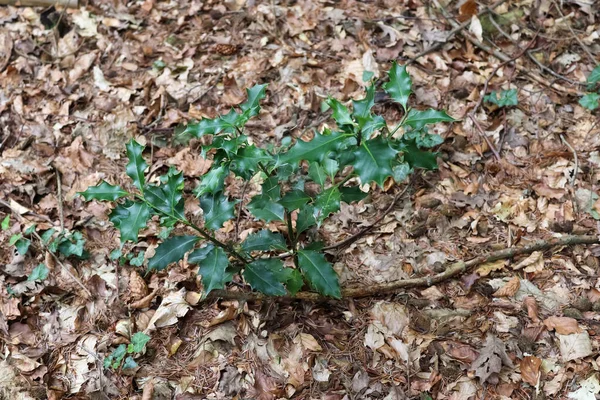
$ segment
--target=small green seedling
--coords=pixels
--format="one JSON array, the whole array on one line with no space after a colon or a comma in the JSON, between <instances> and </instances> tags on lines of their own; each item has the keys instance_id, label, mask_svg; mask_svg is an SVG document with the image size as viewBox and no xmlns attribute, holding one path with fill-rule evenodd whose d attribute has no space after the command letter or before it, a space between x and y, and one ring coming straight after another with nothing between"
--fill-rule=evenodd
<instances>
[{"instance_id":1,"label":"small green seedling","mask_svg":"<svg viewBox=\"0 0 600 400\"><path fill-rule=\"evenodd\" d=\"M600 99L600 94L593 92L594 93L589 93L581 97L579 101L580 105L589 110L592 111L598 108ZM594 69L590 74L587 79L588 91L592 91L595 90L600 82L600 64L594 68Z\"/></svg>"},{"instance_id":2,"label":"small green seedling","mask_svg":"<svg viewBox=\"0 0 600 400\"><path fill-rule=\"evenodd\" d=\"M110 354L104 358L104 368L116 370L120 368L124 370L139 367L133 356L138 355L143 352L150 337L142 332L138 332L131 336L131 342L129 345L121 344Z\"/></svg>"},{"instance_id":3,"label":"small green seedling","mask_svg":"<svg viewBox=\"0 0 600 400\"><path fill-rule=\"evenodd\" d=\"M518 104L517 89L511 89L509 90L504 90L499 93L499 95L496 91L492 91L489 95L484 96L484 101L493 104L497 105L499 108L513 106L517 106Z\"/></svg>"}]
</instances>

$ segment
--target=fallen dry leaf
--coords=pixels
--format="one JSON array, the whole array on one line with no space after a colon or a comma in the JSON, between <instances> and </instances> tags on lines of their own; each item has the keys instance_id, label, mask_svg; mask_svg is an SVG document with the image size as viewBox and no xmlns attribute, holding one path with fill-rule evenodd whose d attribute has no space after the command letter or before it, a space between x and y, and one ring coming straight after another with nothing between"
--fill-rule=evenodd
<instances>
[{"instance_id":1,"label":"fallen dry leaf","mask_svg":"<svg viewBox=\"0 0 600 400\"><path fill-rule=\"evenodd\" d=\"M564 335L568 335L574 333L578 333L583 332L579 325L577 321L573 318L567 317L559 317L551 316L553 317L546 318L543 322L546 327L550 330L555 330L559 334Z\"/></svg>"},{"instance_id":2,"label":"fallen dry leaf","mask_svg":"<svg viewBox=\"0 0 600 400\"><path fill-rule=\"evenodd\" d=\"M542 360L534 356L526 356L521 360L520 365L521 376L524 381L535 387L537 387L539 383L540 375L540 368Z\"/></svg>"}]
</instances>

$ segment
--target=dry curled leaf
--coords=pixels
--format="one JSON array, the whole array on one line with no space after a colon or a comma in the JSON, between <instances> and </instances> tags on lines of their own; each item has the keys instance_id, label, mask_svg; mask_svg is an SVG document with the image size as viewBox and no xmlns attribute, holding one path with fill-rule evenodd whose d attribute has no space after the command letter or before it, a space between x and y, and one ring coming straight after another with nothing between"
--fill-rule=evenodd
<instances>
[{"instance_id":1,"label":"dry curled leaf","mask_svg":"<svg viewBox=\"0 0 600 400\"><path fill-rule=\"evenodd\" d=\"M130 276L129 284L131 296L132 300L136 301L140 300L145 297L148 293L148 288L146 283L136 270L132 270Z\"/></svg>"},{"instance_id":2,"label":"dry curled leaf","mask_svg":"<svg viewBox=\"0 0 600 400\"><path fill-rule=\"evenodd\" d=\"M522 359L520 364L521 376L524 381L535 387L538 385L540 377L540 373L541 359L534 356L527 356Z\"/></svg>"},{"instance_id":3,"label":"dry curled leaf","mask_svg":"<svg viewBox=\"0 0 600 400\"><path fill-rule=\"evenodd\" d=\"M498 297L510 297L512 296L519 290L520 286L520 281L519 277L515 276L516 277L511 278L508 282L494 293L493 296Z\"/></svg>"},{"instance_id":4,"label":"dry curled leaf","mask_svg":"<svg viewBox=\"0 0 600 400\"><path fill-rule=\"evenodd\" d=\"M480 356L471 364L471 369L475 371L475 375L480 378L481 383L485 383L492 374L501 372L502 364L512 368L513 366L512 362L506 353L505 348L505 343L494 335L488 334L485 345L480 351Z\"/></svg>"},{"instance_id":5,"label":"dry curled leaf","mask_svg":"<svg viewBox=\"0 0 600 400\"><path fill-rule=\"evenodd\" d=\"M557 334L566 335L583 332L579 326L578 322L574 318L566 317L559 317L553 316L548 318L543 321L544 325L550 330L555 330Z\"/></svg>"},{"instance_id":6,"label":"dry curled leaf","mask_svg":"<svg viewBox=\"0 0 600 400\"><path fill-rule=\"evenodd\" d=\"M537 303L534 297L528 296L524 298L523 302L527 311L529 318L535 323L539 323L540 321L538 314L538 312L539 312Z\"/></svg>"}]
</instances>

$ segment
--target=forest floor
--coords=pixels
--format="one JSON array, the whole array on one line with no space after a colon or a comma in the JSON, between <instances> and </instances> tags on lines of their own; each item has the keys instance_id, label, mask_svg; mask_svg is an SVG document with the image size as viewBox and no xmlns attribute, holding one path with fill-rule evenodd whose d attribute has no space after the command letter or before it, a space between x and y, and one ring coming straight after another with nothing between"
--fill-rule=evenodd
<instances>
[{"instance_id":1,"label":"forest floor","mask_svg":"<svg viewBox=\"0 0 600 400\"><path fill-rule=\"evenodd\" d=\"M198 140L186 146L173 143L175 126L224 113L245 100L244 89L258 83L269 83L259 118L247 124L248 134L260 147L336 125L320 105L328 94L344 102L364 96L363 72L370 71L381 83L394 60L407 66L413 81L412 105L446 110L457 122L436 125L434 131L445 139L439 147L439 170L418 172L408 182L371 189L371 203L346 204L317 234L329 245L352 235L383 214L397 192L407 191L374 229L347 248L329 254L343 286L356 282L368 286L410 278L431 276L455 262L566 235L599 235L600 126L597 112L579 104L583 95L594 105L593 86L586 83L600 59L600 10L592 0L557 0L481 2L373 1L141 1L129 3L94 1L77 11L0 6L0 219L2 223L0 257L0 399L62 398L125 399L444 399L555 398L594 399L599 394L600 304L600 246L580 244L554 247L516 257L486 262L429 287L410 288L372 297L315 302L276 299L261 301L218 300L198 301L201 284L196 267L183 261L159 273L146 274L143 267L112 260L111 253L120 246L118 232L108 221L109 204L84 201L77 193L102 180L131 187L125 172L125 144L131 137L146 145L150 174L175 166L186 175L186 213L200 210L191 190L210 163L202 158ZM54 258L35 237L24 257L14 250L28 236L54 228L72 236L71 251L88 257ZM103 368L103 360L140 330L152 337L132 368ZM158 245L159 226L155 220L128 251L152 250ZM402 118L401 108L378 95L375 110L394 123ZM239 229L246 234L257 229L251 217L242 216ZM482 100L483 93L505 93L498 105ZM220 234L227 236L235 228L226 225ZM241 281L234 290L248 291Z\"/></svg>"}]
</instances>

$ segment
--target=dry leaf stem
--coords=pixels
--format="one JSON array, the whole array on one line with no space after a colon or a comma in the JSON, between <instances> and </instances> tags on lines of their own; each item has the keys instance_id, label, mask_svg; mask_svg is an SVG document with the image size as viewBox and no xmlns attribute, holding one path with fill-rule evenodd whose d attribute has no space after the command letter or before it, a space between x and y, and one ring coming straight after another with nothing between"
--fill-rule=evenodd
<instances>
[{"instance_id":1,"label":"dry leaf stem","mask_svg":"<svg viewBox=\"0 0 600 400\"><path fill-rule=\"evenodd\" d=\"M357 298L377 296L395 292L401 289L407 289L419 287L429 287L466 272L481 264L503 259L509 259L519 255L526 255L538 251L544 251L556 247L571 246L581 244L600 244L600 236L569 235L547 240L539 240L525 246L508 248L482 255L468 261L460 261L450 265L445 271L431 276L401 280L368 286L364 285L342 289L342 299ZM254 301L274 298L257 293L250 293L225 290L212 291L206 298L211 299L231 299L247 301ZM278 297L274 299L292 299L310 301L325 301L330 299L313 292L300 292L293 296Z\"/></svg>"}]
</instances>

